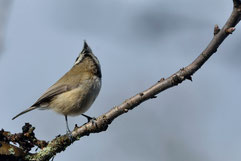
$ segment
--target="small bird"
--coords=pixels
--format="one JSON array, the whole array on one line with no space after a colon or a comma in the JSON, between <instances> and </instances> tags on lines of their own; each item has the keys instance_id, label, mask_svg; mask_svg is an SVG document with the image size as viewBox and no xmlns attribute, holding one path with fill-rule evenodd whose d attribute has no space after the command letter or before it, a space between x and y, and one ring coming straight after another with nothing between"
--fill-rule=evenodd
<instances>
[{"instance_id":1,"label":"small bird","mask_svg":"<svg viewBox=\"0 0 241 161\"><path fill-rule=\"evenodd\" d=\"M100 64L97 58L93 53L91 49L84 40L84 45L83 49L77 58L72 68L62 77L45 92L32 106L12 118L12 120L23 114L36 109L51 109L60 114L65 116L66 125L67 129L67 134L70 130L68 124L68 120L67 116L82 115L88 119L88 121L92 119L91 117L84 114L90 107L95 100L99 93L101 88L101 77L102 77Z\"/></svg>"}]
</instances>

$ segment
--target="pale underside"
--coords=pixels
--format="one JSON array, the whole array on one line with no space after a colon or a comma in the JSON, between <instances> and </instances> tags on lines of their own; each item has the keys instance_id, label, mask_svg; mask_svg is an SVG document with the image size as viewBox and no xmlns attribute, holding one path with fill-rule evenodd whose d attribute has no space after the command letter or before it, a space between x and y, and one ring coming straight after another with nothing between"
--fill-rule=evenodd
<instances>
[{"instance_id":1,"label":"pale underside","mask_svg":"<svg viewBox=\"0 0 241 161\"><path fill-rule=\"evenodd\" d=\"M97 96L99 93L101 86L101 79L95 76L91 78L93 79L86 80L81 82L81 84L73 89L69 89L68 85L61 85L61 87L52 88L47 92L43 95L51 96L54 92L54 95L50 102L41 101L38 105L40 108L38 109L51 109L58 113L63 115L70 116L79 115L87 111L95 100ZM48 105L51 104L51 107Z\"/></svg>"}]
</instances>

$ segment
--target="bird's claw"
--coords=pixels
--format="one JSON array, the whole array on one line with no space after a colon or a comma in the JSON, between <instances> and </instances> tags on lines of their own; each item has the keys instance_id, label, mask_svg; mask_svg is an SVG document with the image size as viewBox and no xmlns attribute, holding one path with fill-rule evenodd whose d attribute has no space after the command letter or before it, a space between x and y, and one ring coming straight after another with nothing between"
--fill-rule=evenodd
<instances>
[{"instance_id":1,"label":"bird's claw","mask_svg":"<svg viewBox=\"0 0 241 161\"><path fill-rule=\"evenodd\" d=\"M72 137L72 132L67 130L66 134L71 142L74 140L73 135Z\"/></svg>"},{"instance_id":2,"label":"bird's claw","mask_svg":"<svg viewBox=\"0 0 241 161\"><path fill-rule=\"evenodd\" d=\"M93 123L91 124L96 124L96 120L98 120L94 117L91 119L87 121Z\"/></svg>"}]
</instances>

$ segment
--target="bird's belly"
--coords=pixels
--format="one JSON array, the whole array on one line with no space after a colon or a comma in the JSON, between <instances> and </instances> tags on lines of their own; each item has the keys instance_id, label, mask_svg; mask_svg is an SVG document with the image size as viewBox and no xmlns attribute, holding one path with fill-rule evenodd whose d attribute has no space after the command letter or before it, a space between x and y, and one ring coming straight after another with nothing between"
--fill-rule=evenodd
<instances>
[{"instance_id":1,"label":"bird's belly","mask_svg":"<svg viewBox=\"0 0 241 161\"><path fill-rule=\"evenodd\" d=\"M65 115L70 115L74 116L75 115L79 115L87 111L90 107L96 98L99 93L101 86L101 81L97 76L96 78L91 80L87 80L84 82L78 87L67 92L61 94L56 97L51 103L51 108L56 112Z\"/></svg>"}]
</instances>

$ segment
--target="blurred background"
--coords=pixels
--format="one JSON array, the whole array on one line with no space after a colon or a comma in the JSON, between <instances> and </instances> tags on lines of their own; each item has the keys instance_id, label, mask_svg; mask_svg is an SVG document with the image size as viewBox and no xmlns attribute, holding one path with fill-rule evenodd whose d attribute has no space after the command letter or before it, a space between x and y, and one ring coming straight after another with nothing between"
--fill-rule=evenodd
<instances>
[{"instance_id":1,"label":"blurred background","mask_svg":"<svg viewBox=\"0 0 241 161\"><path fill-rule=\"evenodd\" d=\"M32 1L0 0L0 124L0 128L14 132L19 132L26 121L36 127L35 133L39 139L50 140L59 134L65 134L65 126L64 117L51 111L33 111L24 115L13 121L10 119L15 115L33 104L41 94L71 68L83 45L83 40L86 40L101 63L103 78L103 84L101 92L94 104L86 114L97 117L136 93L144 90L157 82L160 78L169 76L176 71L192 62L208 44L213 35L213 28L215 24L223 25L232 11L232 0L207 0L199 1L187 0L179 1L149 0L124 0L120 1L106 0L44 0ZM240 96L241 62L241 28L239 23L234 34L227 38L215 54L193 77L193 82L187 81L158 95L156 99L150 100L142 104L137 108L115 120L106 132L91 135L80 140L55 157L55 161L77 161L81 160L98 161L148 161L241 161L241 101ZM69 123L72 129L76 123L80 125L87 121L83 116L69 118Z\"/></svg>"}]
</instances>

